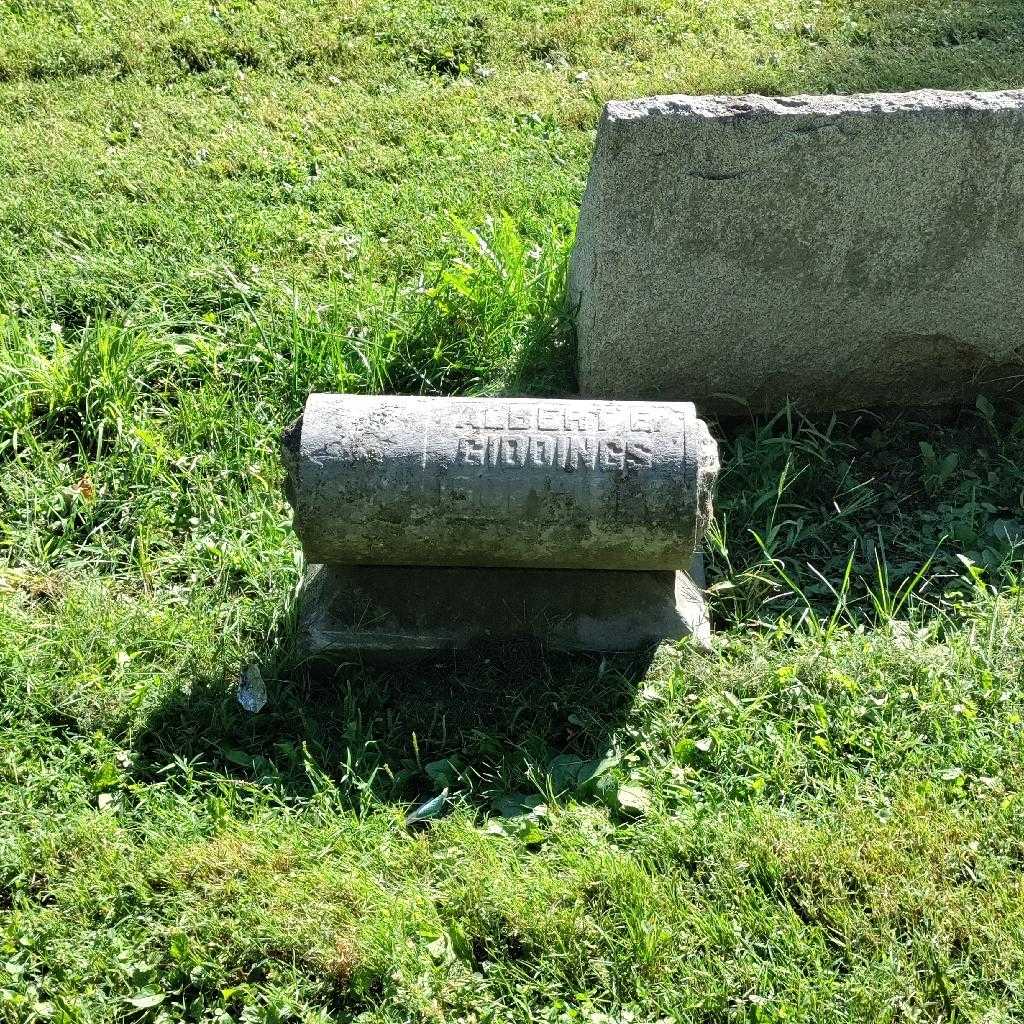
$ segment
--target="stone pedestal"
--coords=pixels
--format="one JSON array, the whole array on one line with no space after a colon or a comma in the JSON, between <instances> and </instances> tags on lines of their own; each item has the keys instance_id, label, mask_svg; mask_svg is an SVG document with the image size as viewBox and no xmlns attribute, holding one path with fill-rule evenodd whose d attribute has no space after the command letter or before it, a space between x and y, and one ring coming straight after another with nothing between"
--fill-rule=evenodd
<instances>
[{"instance_id":1,"label":"stone pedestal","mask_svg":"<svg viewBox=\"0 0 1024 1024\"><path fill-rule=\"evenodd\" d=\"M448 653L490 643L530 638L559 651L622 652L642 649L686 636L703 645L709 642L710 628L702 593L703 573L699 555L688 572L392 566L310 566L300 594L298 653L305 658L358 656L374 659L393 659Z\"/></svg>"}]
</instances>

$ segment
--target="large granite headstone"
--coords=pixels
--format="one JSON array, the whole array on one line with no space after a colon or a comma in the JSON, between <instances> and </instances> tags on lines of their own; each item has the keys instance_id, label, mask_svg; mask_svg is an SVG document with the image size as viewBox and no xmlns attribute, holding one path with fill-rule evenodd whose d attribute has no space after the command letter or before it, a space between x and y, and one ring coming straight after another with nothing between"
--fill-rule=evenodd
<instances>
[{"instance_id":1,"label":"large granite headstone","mask_svg":"<svg viewBox=\"0 0 1024 1024\"><path fill-rule=\"evenodd\" d=\"M1021 387L1024 376L1024 91L924 93L779 98L671 96L608 104L600 124L571 267L571 295L578 308L579 374L583 393L601 397L690 400L716 412L773 411L791 397L810 410L942 403Z\"/></svg>"}]
</instances>

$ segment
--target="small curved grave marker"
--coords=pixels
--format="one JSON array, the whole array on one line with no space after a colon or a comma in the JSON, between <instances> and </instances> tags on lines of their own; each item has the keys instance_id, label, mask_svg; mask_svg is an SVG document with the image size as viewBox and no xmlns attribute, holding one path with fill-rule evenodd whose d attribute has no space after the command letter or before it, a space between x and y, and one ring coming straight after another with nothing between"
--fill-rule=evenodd
<instances>
[{"instance_id":1,"label":"small curved grave marker","mask_svg":"<svg viewBox=\"0 0 1024 1024\"><path fill-rule=\"evenodd\" d=\"M311 566L302 592L301 635L306 652L427 653L464 647L473 642L531 636L558 648L606 651L633 649L685 634L707 635L702 595L693 578L695 556L711 514L711 496L718 469L717 446L691 404L554 400L311 395L302 418L285 433L284 452L295 528Z\"/></svg>"}]
</instances>

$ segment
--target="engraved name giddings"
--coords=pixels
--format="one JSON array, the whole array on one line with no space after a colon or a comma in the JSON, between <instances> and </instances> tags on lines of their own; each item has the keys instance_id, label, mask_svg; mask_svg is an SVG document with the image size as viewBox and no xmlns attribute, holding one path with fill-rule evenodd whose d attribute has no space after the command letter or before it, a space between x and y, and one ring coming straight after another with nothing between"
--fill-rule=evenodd
<instances>
[{"instance_id":1,"label":"engraved name giddings","mask_svg":"<svg viewBox=\"0 0 1024 1024\"><path fill-rule=\"evenodd\" d=\"M465 466L512 467L551 467L571 471L581 468L611 471L649 467L652 463L651 435L667 430L683 433L682 417L673 411L658 408L628 409L615 408L518 405L480 407L468 404L455 409L450 427L457 438L457 464Z\"/></svg>"}]
</instances>

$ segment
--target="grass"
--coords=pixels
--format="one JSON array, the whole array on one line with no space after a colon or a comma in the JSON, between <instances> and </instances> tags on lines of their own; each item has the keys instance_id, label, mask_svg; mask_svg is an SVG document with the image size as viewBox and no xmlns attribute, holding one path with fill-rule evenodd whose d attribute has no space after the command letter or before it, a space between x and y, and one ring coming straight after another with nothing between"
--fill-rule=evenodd
<instances>
[{"instance_id":1,"label":"grass","mask_svg":"<svg viewBox=\"0 0 1024 1024\"><path fill-rule=\"evenodd\" d=\"M1022 731L1024 408L985 401L942 417L861 415L814 423L790 407L771 420L721 426L724 471L708 555L717 638L712 651L662 649L655 660L559 658L520 648L400 671L314 671L296 661L289 632L300 565L283 495L276 437L312 389L447 393L572 392L572 340L562 303L564 271L595 122L604 99L669 91L775 92L1023 85L1024 6L1015 2L610 2L197 3L9 0L0 5L0 850L0 1021L548 1021L553 1022L1018 1021L1024 1011ZM234 699L239 672L255 664L268 682L269 705L251 716Z\"/></svg>"}]
</instances>

